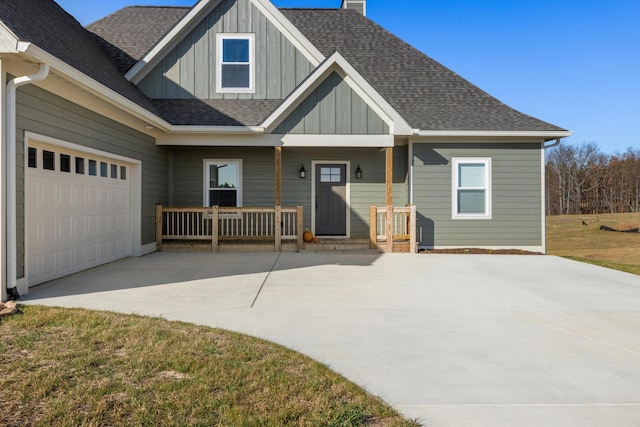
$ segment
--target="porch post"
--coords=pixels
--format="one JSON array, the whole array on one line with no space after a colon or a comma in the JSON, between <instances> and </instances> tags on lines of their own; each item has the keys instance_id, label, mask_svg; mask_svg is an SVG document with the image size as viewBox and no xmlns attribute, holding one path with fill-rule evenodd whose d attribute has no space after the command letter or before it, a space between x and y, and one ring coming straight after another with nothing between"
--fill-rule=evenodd
<instances>
[{"instance_id":1,"label":"porch post","mask_svg":"<svg viewBox=\"0 0 640 427\"><path fill-rule=\"evenodd\" d=\"M386 218L386 229L385 231L387 244L388 248L386 252L393 253L393 147L386 147L386 205L387 209Z\"/></svg>"},{"instance_id":2,"label":"porch post","mask_svg":"<svg viewBox=\"0 0 640 427\"><path fill-rule=\"evenodd\" d=\"M390 206L393 205L393 147L387 147L386 150L386 206Z\"/></svg>"},{"instance_id":3,"label":"porch post","mask_svg":"<svg viewBox=\"0 0 640 427\"><path fill-rule=\"evenodd\" d=\"M370 208L370 237L369 235L370 243L370 249L377 249L377 207L373 205Z\"/></svg>"},{"instance_id":4,"label":"porch post","mask_svg":"<svg viewBox=\"0 0 640 427\"><path fill-rule=\"evenodd\" d=\"M303 235L304 231L303 229L304 225L303 212L303 206L297 206L297 227L296 225L297 233L297 249L298 251L302 250L303 246Z\"/></svg>"},{"instance_id":5,"label":"porch post","mask_svg":"<svg viewBox=\"0 0 640 427\"><path fill-rule=\"evenodd\" d=\"M279 147L275 147L275 206L281 206L281 186L282 164L282 151L281 153L282 147L277 146Z\"/></svg>"},{"instance_id":6,"label":"porch post","mask_svg":"<svg viewBox=\"0 0 640 427\"><path fill-rule=\"evenodd\" d=\"M156 207L156 251L162 251L163 235L163 206L159 204Z\"/></svg>"},{"instance_id":7,"label":"porch post","mask_svg":"<svg viewBox=\"0 0 640 427\"><path fill-rule=\"evenodd\" d=\"M274 212L275 230L274 232L275 236L275 251L280 252L282 248L281 244L282 240L282 216L281 207L279 204L275 206Z\"/></svg>"},{"instance_id":8,"label":"porch post","mask_svg":"<svg viewBox=\"0 0 640 427\"><path fill-rule=\"evenodd\" d=\"M211 252L219 252L219 206L212 206L210 211L212 220L211 233L212 231Z\"/></svg>"}]
</instances>

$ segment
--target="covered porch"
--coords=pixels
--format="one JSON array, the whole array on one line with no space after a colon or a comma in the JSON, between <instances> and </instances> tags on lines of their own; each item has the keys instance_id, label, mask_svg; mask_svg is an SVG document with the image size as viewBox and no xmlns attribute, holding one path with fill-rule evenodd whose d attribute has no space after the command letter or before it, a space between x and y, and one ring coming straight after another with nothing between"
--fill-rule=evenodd
<instances>
[{"instance_id":1,"label":"covered porch","mask_svg":"<svg viewBox=\"0 0 640 427\"><path fill-rule=\"evenodd\" d=\"M174 205L157 205L156 210L156 242L158 250L254 251L259 250L278 251L329 251L352 252L374 251L389 252L417 252L416 233L416 206L393 206L394 147L386 147L372 151L378 160L374 163L363 163L368 170L369 180L362 179L362 172L350 171L349 167L350 161L317 161L312 158L348 158L342 149L332 156L292 150L283 170L283 147L273 147L273 186L269 185L263 174L261 179L240 177L241 186L260 182L264 188L273 188L274 205L251 206L252 200L245 196L245 206L222 206L198 207ZM319 232L319 220L324 213L318 210L318 183L325 178L319 174L326 163L342 163L346 165L343 179L347 189L345 199L347 221L358 225L351 227L347 224L344 232L332 233L317 233L315 243L304 241L304 231ZM249 165L249 159L245 163L245 176L250 177ZM291 165L296 165L297 176L292 176ZM310 172L305 171L305 160ZM203 152L202 158L211 156ZM370 148L366 155L372 157ZM267 169L263 163L258 168ZM361 206L368 199L370 204ZM247 189L245 194L250 194L251 189ZM352 203L351 198L358 200ZM357 202L359 207L353 207Z\"/></svg>"}]
</instances>

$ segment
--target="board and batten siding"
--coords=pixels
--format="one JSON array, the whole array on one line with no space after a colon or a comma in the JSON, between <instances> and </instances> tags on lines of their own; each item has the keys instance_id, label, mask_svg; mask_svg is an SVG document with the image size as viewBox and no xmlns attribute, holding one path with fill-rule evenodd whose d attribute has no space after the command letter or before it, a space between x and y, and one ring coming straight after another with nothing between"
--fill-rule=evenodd
<instances>
[{"instance_id":1,"label":"board and batten siding","mask_svg":"<svg viewBox=\"0 0 640 427\"><path fill-rule=\"evenodd\" d=\"M446 143L414 143L413 148L413 195L418 213L418 240L421 247L488 247L493 246L516 247L539 247L543 245L542 221L541 145L537 143L478 143L474 144ZM452 219L452 161L454 157L492 158L492 219Z\"/></svg>"},{"instance_id":2,"label":"board and batten siding","mask_svg":"<svg viewBox=\"0 0 640 427\"><path fill-rule=\"evenodd\" d=\"M24 137L26 131L141 161L142 170L141 245L155 243L155 204L166 203L168 187L167 174L167 148L156 146L154 138L144 134L32 85L19 88L17 99L17 213L18 277L24 276L24 256L25 252L24 235L25 220Z\"/></svg>"},{"instance_id":3,"label":"board and batten siding","mask_svg":"<svg viewBox=\"0 0 640 427\"><path fill-rule=\"evenodd\" d=\"M389 126L366 103L337 73L333 72L274 130L273 134L389 134Z\"/></svg>"},{"instance_id":4,"label":"board and batten siding","mask_svg":"<svg viewBox=\"0 0 640 427\"><path fill-rule=\"evenodd\" d=\"M170 52L161 61L137 86L149 97L156 99L283 99L293 91L313 70L312 65L297 48L248 0L224 0L206 17ZM216 81L217 71L216 56L217 50L216 37L217 33L248 33L255 34L255 93L218 93Z\"/></svg>"},{"instance_id":5,"label":"board and batten siding","mask_svg":"<svg viewBox=\"0 0 640 427\"><path fill-rule=\"evenodd\" d=\"M369 207L373 205L384 206L386 199L385 188L385 153L374 148L341 149L337 148L286 148L282 148L282 205L287 207L304 206L304 227L311 230L312 161L350 161L351 167L349 179L351 191L350 205L351 211L351 237L365 238L369 236ZM170 203L181 206L201 206L203 202L204 188L204 159L242 159L243 175L242 179L243 205L247 207L274 206L275 200L275 164L273 148L226 148L194 148L175 148L171 155L174 187ZM407 146L394 148L394 205L403 206L408 202L407 177ZM363 179L355 180L354 171L358 164L363 171ZM307 178L300 179L298 172L302 164L307 171Z\"/></svg>"}]
</instances>

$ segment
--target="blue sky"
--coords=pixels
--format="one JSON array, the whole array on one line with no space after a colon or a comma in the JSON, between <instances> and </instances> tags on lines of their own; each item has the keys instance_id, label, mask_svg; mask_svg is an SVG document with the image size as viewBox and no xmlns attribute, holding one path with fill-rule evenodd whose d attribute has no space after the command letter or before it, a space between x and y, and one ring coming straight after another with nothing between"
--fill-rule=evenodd
<instances>
[{"instance_id":1,"label":"blue sky","mask_svg":"<svg viewBox=\"0 0 640 427\"><path fill-rule=\"evenodd\" d=\"M505 103L521 111L575 132L574 136L563 141L573 143L596 142L604 153L624 152L627 147L640 148L640 132L635 128L640 121L640 0L612 0L608 1L582 0L368 0L368 17ZM85 25L128 5L159 5L192 6L196 0L111 0L107 1L57 0L61 6ZM341 0L272 0L279 7L340 7Z\"/></svg>"}]
</instances>

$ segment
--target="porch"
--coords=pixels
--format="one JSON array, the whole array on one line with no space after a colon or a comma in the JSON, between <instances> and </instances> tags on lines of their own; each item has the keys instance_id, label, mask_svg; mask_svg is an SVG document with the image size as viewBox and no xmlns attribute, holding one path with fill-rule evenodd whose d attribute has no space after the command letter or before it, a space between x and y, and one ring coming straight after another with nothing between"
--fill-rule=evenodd
<instances>
[{"instance_id":1,"label":"porch","mask_svg":"<svg viewBox=\"0 0 640 427\"><path fill-rule=\"evenodd\" d=\"M304 210L302 206L292 207L171 207L156 205L156 242L158 251L179 251L244 252L266 251L287 252L396 252L417 253L416 234L416 206L398 207L381 207L371 206L369 238L319 238L314 242L304 242Z\"/></svg>"}]
</instances>

